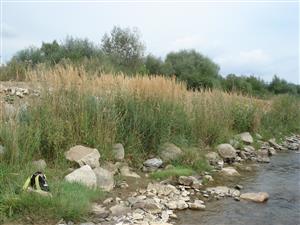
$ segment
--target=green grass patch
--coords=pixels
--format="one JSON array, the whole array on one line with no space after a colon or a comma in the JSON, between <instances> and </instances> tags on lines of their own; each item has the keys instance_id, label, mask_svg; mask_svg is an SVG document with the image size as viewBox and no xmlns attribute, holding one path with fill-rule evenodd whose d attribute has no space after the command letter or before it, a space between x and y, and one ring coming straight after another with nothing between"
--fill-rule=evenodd
<instances>
[{"instance_id":1,"label":"green grass patch","mask_svg":"<svg viewBox=\"0 0 300 225\"><path fill-rule=\"evenodd\" d=\"M176 167L160 171L158 171L151 173L150 177L153 179L157 180L161 180L166 179L171 177L188 176L189 176L196 172L190 168L188 168L176 166Z\"/></svg>"},{"instance_id":2,"label":"green grass patch","mask_svg":"<svg viewBox=\"0 0 300 225\"><path fill-rule=\"evenodd\" d=\"M62 218L66 220L78 221L88 216L90 208L91 202L102 199L104 195L102 191L98 189L92 189L77 183L69 183L62 180L62 171L61 173L56 170L48 170L49 173L45 172L49 184L52 197L46 197L40 196L34 193L23 192L21 189L27 177L31 175L33 169L29 167L24 167L23 171L17 169L13 171L5 168L1 166L0 183L1 181L0 202L0 222L4 222L8 219L21 219L22 221L26 218L31 218L32 221L49 221L53 220L57 221ZM15 171L20 171L19 173L15 173Z\"/></svg>"}]
</instances>

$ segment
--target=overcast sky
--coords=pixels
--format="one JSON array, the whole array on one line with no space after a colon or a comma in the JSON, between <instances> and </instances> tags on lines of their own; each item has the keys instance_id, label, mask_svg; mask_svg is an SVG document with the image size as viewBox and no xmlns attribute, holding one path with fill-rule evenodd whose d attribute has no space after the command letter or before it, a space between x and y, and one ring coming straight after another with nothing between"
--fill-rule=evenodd
<instances>
[{"instance_id":1,"label":"overcast sky","mask_svg":"<svg viewBox=\"0 0 300 225\"><path fill-rule=\"evenodd\" d=\"M271 80L274 74L291 82L300 84L299 69L299 3L295 2L251 3L199 3L191 2L187 3L161 2L150 3L145 2L107 3L91 2L71 3L19 2L4 0L2 4L2 37L3 47L2 51L4 63L8 61L16 51L29 46L40 46L43 41L64 40L67 35L83 38L87 38L99 44L103 34L110 31L115 24L124 27L137 27L140 31L148 52L163 58L168 52L193 48L212 59L221 66L221 75L232 73L249 75L253 74L267 81Z\"/></svg>"}]
</instances>

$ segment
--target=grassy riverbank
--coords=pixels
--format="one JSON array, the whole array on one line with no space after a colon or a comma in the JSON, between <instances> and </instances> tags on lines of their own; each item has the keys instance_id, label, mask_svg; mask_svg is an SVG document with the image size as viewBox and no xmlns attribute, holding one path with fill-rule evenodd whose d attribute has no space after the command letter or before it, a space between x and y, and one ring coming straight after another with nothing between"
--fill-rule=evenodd
<instances>
[{"instance_id":1,"label":"grassy riverbank","mask_svg":"<svg viewBox=\"0 0 300 225\"><path fill-rule=\"evenodd\" d=\"M14 118L9 118L2 112L0 131L0 144L5 147L5 153L1 159L0 176L0 220L28 215L33 221L36 217L48 219L66 219L77 220L87 216L89 201L101 198L102 194L97 191L91 191L81 186L74 187L62 181L69 165L64 156L64 152L74 145L79 144L97 148L101 154L101 161L112 160L111 150L114 143L119 142L125 144L126 160L131 166L139 168L144 159L152 155L158 155L160 143L171 142L181 147L185 154L180 160L174 163L176 168L163 174L158 174L156 178L168 177L168 172L173 176L175 171L185 172L206 170L207 166L203 157L202 152L222 142L227 142L234 134L246 131L262 134L264 138L283 135L292 132L299 132L300 110L300 101L295 97L285 95L266 100L262 100L230 93L225 93L217 90L193 92L187 91L184 83L179 83L172 78L141 76L126 77L122 75L104 75L100 77L72 67L59 67L46 70L42 68L28 72L27 79L34 87L42 86L42 91L39 97L28 99L28 108L21 110ZM19 193L24 180L34 171L30 161L41 158L45 159L48 165L46 172L52 188L53 199L43 199Z\"/></svg>"}]
</instances>

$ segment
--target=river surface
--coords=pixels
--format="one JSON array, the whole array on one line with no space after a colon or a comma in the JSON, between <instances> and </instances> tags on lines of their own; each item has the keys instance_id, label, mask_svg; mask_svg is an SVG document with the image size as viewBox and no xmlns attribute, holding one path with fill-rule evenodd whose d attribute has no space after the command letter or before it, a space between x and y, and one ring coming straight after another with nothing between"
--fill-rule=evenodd
<instances>
[{"instance_id":1,"label":"river surface","mask_svg":"<svg viewBox=\"0 0 300 225\"><path fill-rule=\"evenodd\" d=\"M259 192L261 191L268 192L269 196L269 200L265 203L256 203L244 201L237 202L231 198L228 198L217 201L207 202L205 211L195 211L187 210L178 214L179 219L177 224L184 225L300 225L300 154L293 152L288 152L286 153L279 153L271 158L271 163L261 165L256 172L240 179L238 183L239 184L243 185L244 189L241 190L241 193L250 192Z\"/></svg>"}]
</instances>

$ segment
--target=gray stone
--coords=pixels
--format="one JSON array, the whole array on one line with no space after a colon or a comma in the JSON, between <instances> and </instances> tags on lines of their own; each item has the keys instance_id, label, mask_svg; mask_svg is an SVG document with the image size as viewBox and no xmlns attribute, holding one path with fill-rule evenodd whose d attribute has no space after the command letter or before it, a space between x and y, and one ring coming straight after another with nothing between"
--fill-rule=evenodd
<instances>
[{"instance_id":1,"label":"gray stone","mask_svg":"<svg viewBox=\"0 0 300 225\"><path fill-rule=\"evenodd\" d=\"M183 155L183 153L181 149L175 145L171 143L164 143L160 148L160 156L162 159L163 160L167 162L168 161L176 160L177 159Z\"/></svg>"},{"instance_id":2,"label":"gray stone","mask_svg":"<svg viewBox=\"0 0 300 225\"><path fill-rule=\"evenodd\" d=\"M89 187L96 187L97 185L97 180L96 176L94 172L89 165L85 165L80 168L75 170L71 173L66 176L65 175L65 180L69 182L73 182L80 183Z\"/></svg>"},{"instance_id":3,"label":"gray stone","mask_svg":"<svg viewBox=\"0 0 300 225\"><path fill-rule=\"evenodd\" d=\"M253 142L253 138L249 132L246 132L238 134L239 138L246 144L252 144Z\"/></svg>"},{"instance_id":4,"label":"gray stone","mask_svg":"<svg viewBox=\"0 0 300 225\"><path fill-rule=\"evenodd\" d=\"M94 203L92 206L92 213L98 217L99 218L107 218L109 215L109 211L105 209L106 208L98 204Z\"/></svg>"},{"instance_id":5,"label":"gray stone","mask_svg":"<svg viewBox=\"0 0 300 225\"><path fill-rule=\"evenodd\" d=\"M100 154L97 149L95 149L87 147L80 145L76 145L78 146L71 147L69 151L65 152L65 156L67 160L71 161L75 161L77 163L81 166L88 165L92 168L100 167L99 166L99 162Z\"/></svg>"},{"instance_id":6,"label":"gray stone","mask_svg":"<svg viewBox=\"0 0 300 225\"><path fill-rule=\"evenodd\" d=\"M162 166L163 162L160 158L153 158L146 160L143 164L145 167L158 168Z\"/></svg>"},{"instance_id":7,"label":"gray stone","mask_svg":"<svg viewBox=\"0 0 300 225\"><path fill-rule=\"evenodd\" d=\"M112 152L113 150L114 159L117 160L123 160L125 156L125 151L123 145L120 143L115 144L113 145L113 149Z\"/></svg>"},{"instance_id":8,"label":"gray stone","mask_svg":"<svg viewBox=\"0 0 300 225\"><path fill-rule=\"evenodd\" d=\"M109 171L100 167L98 167L93 170L96 176L97 180L97 187L98 187L106 191L111 191L113 189L114 185L114 178L113 173L112 173Z\"/></svg>"},{"instance_id":9,"label":"gray stone","mask_svg":"<svg viewBox=\"0 0 300 225\"><path fill-rule=\"evenodd\" d=\"M123 205L114 205L116 206L112 206L110 209L112 217L113 216L120 216L125 215L131 211L130 208Z\"/></svg>"},{"instance_id":10,"label":"gray stone","mask_svg":"<svg viewBox=\"0 0 300 225\"><path fill-rule=\"evenodd\" d=\"M237 156L236 151L230 144L221 144L217 146L217 150L220 156L226 161L234 161L236 157Z\"/></svg>"}]
</instances>

